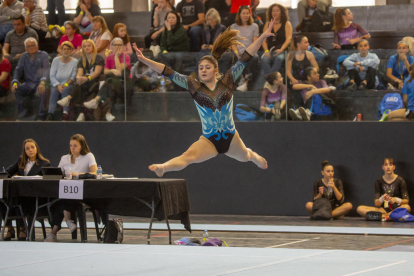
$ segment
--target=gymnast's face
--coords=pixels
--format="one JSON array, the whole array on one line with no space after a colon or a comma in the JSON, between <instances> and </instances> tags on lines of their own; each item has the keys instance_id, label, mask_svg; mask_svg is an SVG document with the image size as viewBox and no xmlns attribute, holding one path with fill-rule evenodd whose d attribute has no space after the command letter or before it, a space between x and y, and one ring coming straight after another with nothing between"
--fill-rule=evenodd
<instances>
[{"instance_id":1,"label":"gymnast's face","mask_svg":"<svg viewBox=\"0 0 414 276\"><path fill-rule=\"evenodd\" d=\"M202 60L199 64L199 77L202 82L209 82L213 80L218 72L218 68L215 68L215 67L212 63L207 60Z\"/></svg>"},{"instance_id":2,"label":"gymnast's face","mask_svg":"<svg viewBox=\"0 0 414 276\"><path fill-rule=\"evenodd\" d=\"M334 176L334 169L332 165L329 165L325 166L325 167L322 172L321 172L325 179L332 179Z\"/></svg>"},{"instance_id":3,"label":"gymnast's face","mask_svg":"<svg viewBox=\"0 0 414 276\"><path fill-rule=\"evenodd\" d=\"M390 175L394 174L395 166L395 165L391 163L388 159L386 159L382 167L383 170L385 174Z\"/></svg>"}]
</instances>

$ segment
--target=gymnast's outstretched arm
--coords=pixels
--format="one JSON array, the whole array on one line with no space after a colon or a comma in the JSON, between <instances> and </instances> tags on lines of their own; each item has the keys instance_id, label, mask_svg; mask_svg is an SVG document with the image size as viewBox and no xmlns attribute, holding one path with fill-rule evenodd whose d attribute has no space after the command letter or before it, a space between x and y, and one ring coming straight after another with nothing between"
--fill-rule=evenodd
<instances>
[{"instance_id":1,"label":"gymnast's outstretched arm","mask_svg":"<svg viewBox=\"0 0 414 276\"><path fill-rule=\"evenodd\" d=\"M246 50L251 56L254 56L260 48L263 42L267 37L274 36L274 35L272 32L272 31L274 24L274 19L272 19L268 27L257 40L253 42Z\"/></svg>"},{"instance_id":2,"label":"gymnast's outstretched arm","mask_svg":"<svg viewBox=\"0 0 414 276\"><path fill-rule=\"evenodd\" d=\"M133 43L133 48L135 51L139 61L142 62L152 69L159 73L162 73L165 67L165 65L151 60L145 57L142 53L138 48L136 44L137 43Z\"/></svg>"}]
</instances>

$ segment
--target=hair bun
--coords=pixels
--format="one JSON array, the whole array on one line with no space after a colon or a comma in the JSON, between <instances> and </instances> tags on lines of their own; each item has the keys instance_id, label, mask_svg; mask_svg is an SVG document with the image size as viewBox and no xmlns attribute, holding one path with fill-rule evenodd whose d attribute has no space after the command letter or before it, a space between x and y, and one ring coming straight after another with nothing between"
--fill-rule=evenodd
<instances>
[{"instance_id":1,"label":"hair bun","mask_svg":"<svg viewBox=\"0 0 414 276\"><path fill-rule=\"evenodd\" d=\"M329 161L326 160L322 162L321 165L324 166L330 163L329 162Z\"/></svg>"}]
</instances>

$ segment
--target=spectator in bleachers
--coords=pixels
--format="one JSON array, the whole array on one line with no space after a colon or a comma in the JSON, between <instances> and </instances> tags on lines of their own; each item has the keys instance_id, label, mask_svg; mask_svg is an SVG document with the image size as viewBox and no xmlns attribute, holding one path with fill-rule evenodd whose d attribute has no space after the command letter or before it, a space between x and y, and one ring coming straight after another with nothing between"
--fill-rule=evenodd
<instances>
[{"instance_id":1,"label":"spectator in bleachers","mask_svg":"<svg viewBox=\"0 0 414 276\"><path fill-rule=\"evenodd\" d=\"M235 23L238 12L240 7L245 6L251 6L251 0L225 0L226 3L229 8L230 6L230 15L227 17L227 21L225 22L224 23L225 26L230 26Z\"/></svg>"},{"instance_id":2,"label":"spectator in bleachers","mask_svg":"<svg viewBox=\"0 0 414 276\"><path fill-rule=\"evenodd\" d=\"M382 166L382 170L384 171L384 175L377 179L375 183L375 194L374 201L375 207L364 206L360 205L357 209L358 214L365 218L367 212L373 211L374 212L381 212L383 217L389 217L391 211L397 207L400 208L405 208L409 212L411 211L411 207L409 205L409 198L406 181L400 176L394 173L395 169L395 164L393 158L384 158Z\"/></svg>"},{"instance_id":3,"label":"spectator in bleachers","mask_svg":"<svg viewBox=\"0 0 414 276\"><path fill-rule=\"evenodd\" d=\"M286 85L283 84L283 79L282 75L278 72L273 72L265 76L266 82L263 90L261 96L260 111L267 114L266 119L270 119L271 121L278 120L286 116L286 100L287 90Z\"/></svg>"},{"instance_id":4,"label":"spectator in bleachers","mask_svg":"<svg viewBox=\"0 0 414 276\"><path fill-rule=\"evenodd\" d=\"M137 88L141 91L148 92L157 88L158 73L152 69L142 62L138 61L134 65L131 70L131 74L133 79L134 86L139 87Z\"/></svg>"},{"instance_id":5,"label":"spectator in bleachers","mask_svg":"<svg viewBox=\"0 0 414 276\"><path fill-rule=\"evenodd\" d=\"M315 200L319 198L325 198L329 200L331 204L332 210L332 218L341 218L354 208L351 203L344 203L345 196L342 181L338 179L334 179L334 167L327 161L321 162L322 168L321 173L323 178L313 183L313 201L306 204L306 208L309 213L312 214L313 205ZM329 192L329 187L331 189Z\"/></svg>"},{"instance_id":6,"label":"spectator in bleachers","mask_svg":"<svg viewBox=\"0 0 414 276\"><path fill-rule=\"evenodd\" d=\"M24 43L25 44L26 52L21 57L15 70L13 81L12 92L15 93L18 110L20 119L28 115L29 99L37 91L40 96L40 102L39 111L37 119L38 120L44 121L47 113L47 100L48 98L45 92L45 85L50 73L50 68L48 54L43 51L39 51L38 43L35 38L27 38ZM20 81L24 74L24 82L20 84Z\"/></svg>"},{"instance_id":7,"label":"spectator in bleachers","mask_svg":"<svg viewBox=\"0 0 414 276\"><path fill-rule=\"evenodd\" d=\"M24 3L24 7L22 11L22 15L25 16L25 22L26 26L33 28L37 33L39 38L39 43L43 42L45 38L48 31L48 27L45 14L44 13L42 8L38 5L36 5L35 0L25 0Z\"/></svg>"},{"instance_id":8,"label":"spectator in bleachers","mask_svg":"<svg viewBox=\"0 0 414 276\"><path fill-rule=\"evenodd\" d=\"M233 52L240 58L246 49L248 47L255 41L259 38L259 29L257 24L253 22L253 19L251 15L249 6L241 6L237 14L235 24L231 25L230 29L239 31L239 41L245 46L237 45L237 48L234 44L232 47ZM245 68L244 72L245 76L241 78L241 81L237 90L242 91L247 91L249 79L256 79L255 76L257 76L258 71L259 57L257 52L248 63ZM240 39L241 36L245 39Z\"/></svg>"},{"instance_id":9,"label":"spectator in bleachers","mask_svg":"<svg viewBox=\"0 0 414 276\"><path fill-rule=\"evenodd\" d=\"M176 13L177 11L178 16L182 18L182 24L183 28L187 31L190 38L191 44L191 50L195 52L199 51L201 46L200 43L200 39L202 34L205 15L204 17L204 6L201 0L182 0L177 6Z\"/></svg>"},{"instance_id":10,"label":"spectator in bleachers","mask_svg":"<svg viewBox=\"0 0 414 276\"><path fill-rule=\"evenodd\" d=\"M398 89L402 89L404 81L409 75L408 69L409 69L411 65L414 61L414 56L408 55L409 49L408 43L404 41L400 41L397 45L397 54L390 57L386 67L387 67L386 75L389 81L388 85L388 89L393 90Z\"/></svg>"},{"instance_id":11,"label":"spectator in bleachers","mask_svg":"<svg viewBox=\"0 0 414 276\"><path fill-rule=\"evenodd\" d=\"M8 33L13 30L13 23L14 25L13 19L17 16L21 15L23 7L23 3L17 0L4 0L0 6L0 42L4 41ZM24 25L24 21L23 19L23 23Z\"/></svg>"},{"instance_id":12,"label":"spectator in bleachers","mask_svg":"<svg viewBox=\"0 0 414 276\"><path fill-rule=\"evenodd\" d=\"M125 24L121 23L119 23L115 25L113 31L113 38L117 38L118 37L122 39L124 47L123 51L124 53L129 55L133 54L133 52L129 36L127 32L127 28Z\"/></svg>"},{"instance_id":13,"label":"spectator in bleachers","mask_svg":"<svg viewBox=\"0 0 414 276\"><path fill-rule=\"evenodd\" d=\"M56 104L60 97L64 98L68 96L73 88L76 76L77 70L78 60L72 57L71 56L74 47L70 41L64 41L61 46L61 56L55 58L52 63L50 73L51 89L51 93L49 101L49 108L47 117L45 121L53 121L56 108ZM69 112L69 107L64 105L63 112L62 121L68 121L69 119L68 110Z\"/></svg>"},{"instance_id":14,"label":"spectator in bleachers","mask_svg":"<svg viewBox=\"0 0 414 276\"><path fill-rule=\"evenodd\" d=\"M307 77L305 72L306 68L311 67L315 68L318 72L319 68L313 53L307 50L309 46L309 42L306 36L298 35L293 40L291 47L291 51L288 56L287 60L286 71L287 77L289 78L288 83L288 87L290 88L294 85L307 80ZM303 100L301 95L299 91L292 90L292 98L294 109L289 110L289 115L293 118L300 120L302 119L298 109L303 106ZM292 113L292 112L295 112L294 117Z\"/></svg>"},{"instance_id":15,"label":"spectator in bleachers","mask_svg":"<svg viewBox=\"0 0 414 276\"><path fill-rule=\"evenodd\" d=\"M10 61L6 58L4 57L1 45L0 46L0 97L6 96L9 89L10 83L11 66Z\"/></svg>"},{"instance_id":16,"label":"spectator in bleachers","mask_svg":"<svg viewBox=\"0 0 414 276\"><path fill-rule=\"evenodd\" d=\"M112 53L107 57L104 70L105 78L106 79L104 84L99 91L98 95L93 99L87 102L84 102L84 106L90 109L95 109L99 112L95 112L95 120L100 120L101 116L100 111L105 109L106 113L105 117L107 121L112 121L116 118L112 114L113 104L124 101L125 93L127 98L127 105L131 103L132 89L130 77L131 66L130 61L130 56L124 52L123 48L124 46L121 38L115 38L111 43L111 49ZM101 105L102 108L97 109Z\"/></svg>"},{"instance_id":17,"label":"spectator in bleachers","mask_svg":"<svg viewBox=\"0 0 414 276\"><path fill-rule=\"evenodd\" d=\"M378 57L375 53L369 53L369 43L366 39L359 42L358 47L359 53L355 53L348 57L344 60L343 64L346 68L348 72L349 78L349 83L347 89L353 91L357 89L359 90L374 89L378 86L379 82L377 76L377 71L380 61Z\"/></svg>"},{"instance_id":18,"label":"spectator in bleachers","mask_svg":"<svg viewBox=\"0 0 414 276\"><path fill-rule=\"evenodd\" d=\"M324 94L336 90L336 88L332 86L328 86L325 80L320 80L318 71L314 67L309 67L305 69L305 73L307 77L306 81L302 83L294 84L292 88L295 90L300 91L303 101L305 107L300 107L298 111L301 116L300 120L306 121L310 121L312 116L321 119L323 118L325 120L329 118L332 119L332 112L330 107L324 104L323 105L323 100L320 94ZM300 119L296 117L296 112L292 111L294 109L290 109L289 113L292 118L297 120Z\"/></svg>"},{"instance_id":19,"label":"spectator in bleachers","mask_svg":"<svg viewBox=\"0 0 414 276\"><path fill-rule=\"evenodd\" d=\"M153 23L153 27L149 34L145 37L145 48L150 48L152 41L156 41L157 45L160 45L161 36L163 31L164 31L164 24L166 17L167 13L172 10L168 0L158 0L158 5L154 10Z\"/></svg>"},{"instance_id":20,"label":"spectator in bleachers","mask_svg":"<svg viewBox=\"0 0 414 276\"><path fill-rule=\"evenodd\" d=\"M96 96L99 90L99 79L103 71L105 61L101 55L97 54L97 50L93 41L89 39L83 41L82 46L82 56L78 62L78 68L76 78L76 83L73 88L72 93L58 101L58 104L62 106L68 106L73 98L73 102L72 106L74 107L75 115L78 115L77 121L85 121L85 113L89 115L88 109L83 106L83 103L92 99Z\"/></svg>"},{"instance_id":21,"label":"spectator in bleachers","mask_svg":"<svg viewBox=\"0 0 414 276\"><path fill-rule=\"evenodd\" d=\"M262 46L265 53L264 54L261 61L263 70L265 74L269 74L271 72L275 72L279 71L285 59L285 52L289 46L291 42L292 38L292 26L289 20L288 12L286 8L279 4L272 4L268 9L266 13L266 22L263 29L267 29L269 22L273 19L275 20L274 27L272 31L276 36L269 37L264 41ZM274 64L271 67L271 62Z\"/></svg>"},{"instance_id":22,"label":"spectator in bleachers","mask_svg":"<svg viewBox=\"0 0 414 276\"><path fill-rule=\"evenodd\" d=\"M38 36L36 32L31 28L26 26L24 20L24 16L20 15L13 19L14 30L9 32L6 37L3 50L5 57L9 59L12 63L12 67L15 67L22 54L26 52L25 44L25 40L30 37L38 40Z\"/></svg>"},{"instance_id":23,"label":"spectator in bleachers","mask_svg":"<svg viewBox=\"0 0 414 276\"><path fill-rule=\"evenodd\" d=\"M334 38L333 49L353 49L357 48L359 42L363 39L367 40L371 38L370 34L362 27L358 24L352 22L353 18L353 15L349 9L343 8L337 8L334 15L334 24L333 28L334 32ZM359 33L363 35L359 37Z\"/></svg>"},{"instance_id":24,"label":"spectator in bleachers","mask_svg":"<svg viewBox=\"0 0 414 276\"><path fill-rule=\"evenodd\" d=\"M204 3L205 7L205 11L208 11L213 8L216 9L220 16L222 24L224 24L228 17L230 14L230 7L227 5L225 0L209 0ZM235 21L231 22L234 23L234 22Z\"/></svg>"},{"instance_id":25,"label":"spectator in bleachers","mask_svg":"<svg viewBox=\"0 0 414 276\"><path fill-rule=\"evenodd\" d=\"M206 51L210 52L213 46L215 40L217 39L218 35L225 31L226 27L225 26L221 24L221 19L219 14L217 10L213 8L206 13L206 25L204 29L203 28L202 39L202 44L201 51Z\"/></svg>"},{"instance_id":26,"label":"spectator in bleachers","mask_svg":"<svg viewBox=\"0 0 414 276\"><path fill-rule=\"evenodd\" d=\"M260 3L260 0L252 0L251 3L252 16L254 20L254 24L255 22L259 27L260 28L264 26L263 22L258 14L257 6L258 7Z\"/></svg>"},{"instance_id":27,"label":"spectator in bleachers","mask_svg":"<svg viewBox=\"0 0 414 276\"><path fill-rule=\"evenodd\" d=\"M170 11L167 15L165 23L165 29L162 35L160 48L162 53L160 56L164 63L173 68L178 72L182 72L181 68L182 62L182 58L185 52L189 52L190 48L188 41L187 32L180 22L180 18L176 12Z\"/></svg>"},{"instance_id":28,"label":"spectator in bleachers","mask_svg":"<svg viewBox=\"0 0 414 276\"><path fill-rule=\"evenodd\" d=\"M80 30L81 34L88 33L92 31L93 27L93 20L96 16L100 16L101 14L101 10L99 6L99 1L97 0L79 0L78 5L76 9L76 13L75 17L73 21L77 24Z\"/></svg>"},{"instance_id":29,"label":"spectator in bleachers","mask_svg":"<svg viewBox=\"0 0 414 276\"><path fill-rule=\"evenodd\" d=\"M403 102L406 109L398 109L393 111L385 110L382 117L379 121L405 121L414 119L414 82L413 84L414 76L414 62L409 68L409 75L404 81L403 87L401 93L403 97Z\"/></svg>"},{"instance_id":30,"label":"spectator in bleachers","mask_svg":"<svg viewBox=\"0 0 414 276\"><path fill-rule=\"evenodd\" d=\"M105 52L110 49L110 43L112 40L112 35L108 29L105 19L101 16L95 16L92 21L93 23L93 29L90 35L90 39L95 43L97 50L97 51L101 56L105 58L106 57Z\"/></svg>"},{"instance_id":31,"label":"spectator in bleachers","mask_svg":"<svg viewBox=\"0 0 414 276\"><path fill-rule=\"evenodd\" d=\"M47 3L48 19L47 21L49 25L55 25L58 23L59 26L63 26L65 25L66 15L65 11L64 0L48 0ZM58 11L58 15L56 15L56 10Z\"/></svg>"},{"instance_id":32,"label":"spectator in bleachers","mask_svg":"<svg viewBox=\"0 0 414 276\"><path fill-rule=\"evenodd\" d=\"M66 22L65 23L65 33L66 34L61 37L57 51L60 55L61 53L61 48L63 43L67 41L71 43L73 47L72 52L72 56L75 56L76 58L80 57L81 54L82 44L83 39L80 33L78 26L72 21L68 21Z\"/></svg>"},{"instance_id":33,"label":"spectator in bleachers","mask_svg":"<svg viewBox=\"0 0 414 276\"><path fill-rule=\"evenodd\" d=\"M307 17L312 16L315 11L317 10L325 12L328 12L330 7L332 6L332 0L300 0L298 3L297 7L297 11L299 22L300 23L302 23L303 19Z\"/></svg>"}]
</instances>

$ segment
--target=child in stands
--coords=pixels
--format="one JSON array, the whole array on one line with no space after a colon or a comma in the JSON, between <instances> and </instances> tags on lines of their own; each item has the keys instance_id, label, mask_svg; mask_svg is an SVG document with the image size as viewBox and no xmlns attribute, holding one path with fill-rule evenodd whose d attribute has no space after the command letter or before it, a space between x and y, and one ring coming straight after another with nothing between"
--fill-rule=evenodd
<instances>
[{"instance_id":1,"label":"child in stands","mask_svg":"<svg viewBox=\"0 0 414 276\"><path fill-rule=\"evenodd\" d=\"M378 86L379 82L377 76L377 71L380 61L377 55L373 53L369 53L370 46L368 41L364 39L358 45L359 53L352 54L352 55L346 58L343 64L348 71L349 78L350 80L348 85L347 90L355 91L358 87L359 90L374 89Z\"/></svg>"},{"instance_id":2,"label":"child in stands","mask_svg":"<svg viewBox=\"0 0 414 276\"><path fill-rule=\"evenodd\" d=\"M409 69L411 65L414 61L414 56L407 55L409 51L409 47L408 43L404 41L400 41L397 45L397 54L391 56L387 64L387 68L386 75L389 81L388 86L388 90L403 89L404 80L409 76L408 68Z\"/></svg>"}]
</instances>

